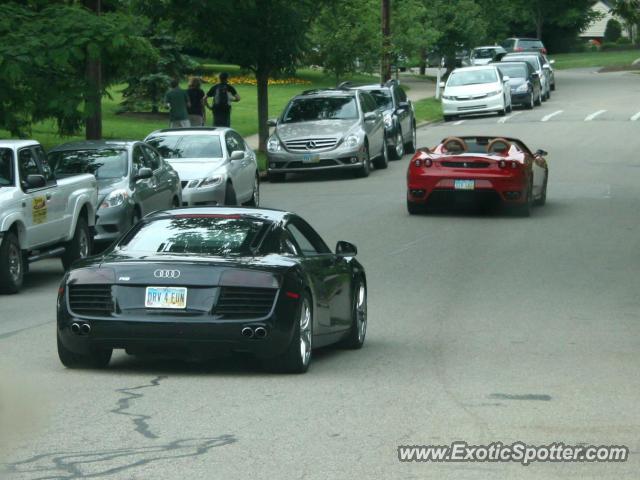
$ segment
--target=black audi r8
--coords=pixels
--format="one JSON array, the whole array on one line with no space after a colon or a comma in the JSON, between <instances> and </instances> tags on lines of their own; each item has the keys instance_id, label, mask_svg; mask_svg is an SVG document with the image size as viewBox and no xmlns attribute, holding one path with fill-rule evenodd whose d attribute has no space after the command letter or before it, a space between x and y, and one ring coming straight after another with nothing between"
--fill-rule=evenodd
<instances>
[{"instance_id":1,"label":"black audi r8","mask_svg":"<svg viewBox=\"0 0 640 480\"><path fill-rule=\"evenodd\" d=\"M101 255L88 258L75 264L62 280L57 301L57 342L60 361L67 367L103 367L109 364L113 349L123 349L132 354L149 352L209 356L238 352L251 353L280 371L303 373L308 369L313 349L335 343L356 349L363 345L367 324L367 287L364 268L355 258L357 247L347 242L338 242L334 254L309 223L292 213L269 209L209 207L160 211L147 216Z\"/></svg>"}]
</instances>

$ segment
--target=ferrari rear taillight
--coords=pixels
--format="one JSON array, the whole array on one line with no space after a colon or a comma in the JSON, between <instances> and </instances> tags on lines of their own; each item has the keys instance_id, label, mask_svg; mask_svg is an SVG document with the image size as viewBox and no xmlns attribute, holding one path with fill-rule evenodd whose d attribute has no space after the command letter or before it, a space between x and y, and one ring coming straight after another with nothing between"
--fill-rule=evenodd
<instances>
[{"instance_id":1,"label":"ferrari rear taillight","mask_svg":"<svg viewBox=\"0 0 640 480\"><path fill-rule=\"evenodd\" d=\"M518 162L514 161L499 160L499 167L503 169L506 168L517 168L518 166Z\"/></svg>"},{"instance_id":2,"label":"ferrari rear taillight","mask_svg":"<svg viewBox=\"0 0 640 480\"><path fill-rule=\"evenodd\" d=\"M433 161L429 158L423 159L417 158L419 159L414 160L414 165L417 167L425 167L427 168L432 166L433 165Z\"/></svg>"}]
</instances>

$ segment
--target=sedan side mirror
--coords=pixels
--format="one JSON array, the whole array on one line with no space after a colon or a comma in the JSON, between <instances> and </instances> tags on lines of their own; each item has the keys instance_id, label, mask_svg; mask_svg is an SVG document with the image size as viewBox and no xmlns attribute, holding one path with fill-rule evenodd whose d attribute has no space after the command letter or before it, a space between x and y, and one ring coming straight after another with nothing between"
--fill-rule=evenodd
<instances>
[{"instance_id":1,"label":"sedan side mirror","mask_svg":"<svg viewBox=\"0 0 640 480\"><path fill-rule=\"evenodd\" d=\"M539 74L536 72L534 72L530 75L534 78L539 78Z\"/></svg>"},{"instance_id":2,"label":"sedan side mirror","mask_svg":"<svg viewBox=\"0 0 640 480\"><path fill-rule=\"evenodd\" d=\"M439 84L439 88L445 88L445 82L443 81L442 80Z\"/></svg>"},{"instance_id":3,"label":"sedan side mirror","mask_svg":"<svg viewBox=\"0 0 640 480\"><path fill-rule=\"evenodd\" d=\"M42 188L46 186L46 180L44 176L39 174L29 174L26 179L26 189L33 189Z\"/></svg>"},{"instance_id":4,"label":"sedan side mirror","mask_svg":"<svg viewBox=\"0 0 640 480\"><path fill-rule=\"evenodd\" d=\"M503 78L503 82L506 83L508 83L510 81L510 77L508 76L504 76Z\"/></svg>"},{"instance_id":5,"label":"sedan side mirror","mask_svg":"<svg viewBox=\"0 0 640 480\"><path fill-rule=\"evenodd\" d=\"M553 59L549 60L549 63L552 65L554 65L556 61L554 60L556 59Z\"/></svg>"},{"instance_id":6,"label":"sedan side mirror","mask_svg":"<svg viewBox=\"0 0 640 480\"><path fill-rule=\"evenodd\" d=\"M375 112L368 112L364 114L364 120L367 121L372 121L376 119L377 117L377 113Z\"/></svg>"},{"instance_id":7,"label":"sedan side mirror","mask_svg":"<svg viewBox=\"0 0 640 480\"><path fill-rule=\"evenodd\" d=\"M545 64L544 66L543 64L543 69L549 70L550 69L550 65L549 64Z\"/></svg>"},{"instance_id":8,"label":"sedan side mirror","mask_svg":"<svg viewBox=\"0 0 640 480\"><path fill-rule=\"evenodd\" d=\"M267 122L267 126L272 127L276 127L277 125L277 120L275 119L269 119Z\"/></svg>"},{"instance_id":9,"label":"sedan side mirror","mask_svg":"<svg viewBox=\"0 0 640 480\"><path fill-rule=\"evenodd\" d=\"M233 161L242 160L245 158L245 154L243 151L237 150L233 152L232 152L230 156L230 160Z\"/></svg>"},{"instance_id":10,"label":"sedan side mirror","mask_svg":"<svg viewBox=\"0 0 640 480\"><path fill-rule=\"evenodd\" d=\"M146 167L144 167L139 169L137 174L135 177L135 181L139 180L148 179L152 177L153 176L153 172L150 168Z\"/></svg>"},{"instance_id":11,"label":"sedan side mirror","mask_svg":"<svg viewBox=\"0 0 640 480\"><path fill-rule=\"evenodd\" d=\"M338 241L336 245L335 253L339 256L344 257L353 257L357 255L357 248L355 245L345 241Z\"/></svg>"}]
</instances>

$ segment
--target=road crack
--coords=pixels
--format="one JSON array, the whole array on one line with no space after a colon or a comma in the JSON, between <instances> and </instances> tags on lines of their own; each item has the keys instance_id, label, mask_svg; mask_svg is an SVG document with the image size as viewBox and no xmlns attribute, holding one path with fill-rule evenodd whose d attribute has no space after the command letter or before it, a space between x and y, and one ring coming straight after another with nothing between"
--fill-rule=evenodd
<instances>
[{"instance_id":1,"label":"road crack","mask_svg":"<svg viewBox=\"0 0 640 480\"><path fill-rule=\"evenodd\" d=\"M160 437L151 431L148 422L152 417L148 415L133 413L128 412L132 402L145 396L141 393L136 393L136 391L159 386L161 380L168 378L167 376L157 376L148 384L118 389L115 391L126 395L117 401L118 407L110 411L113 413L126 416L132 418L136 431L145 437L151 439L156 439Z\"/></svg>"}]
</instances>

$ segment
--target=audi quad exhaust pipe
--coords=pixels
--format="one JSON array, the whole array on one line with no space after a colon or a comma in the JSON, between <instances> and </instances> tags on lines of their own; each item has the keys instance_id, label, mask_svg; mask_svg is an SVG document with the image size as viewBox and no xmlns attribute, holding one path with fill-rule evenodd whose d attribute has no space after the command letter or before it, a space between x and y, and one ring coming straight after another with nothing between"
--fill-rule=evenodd
<instances>
[{"instance_id":1,"label":"audi quad exhaust pipe","mask_svg":"<svg viewBox=\"0 0 640 480\"><path fill-rule=\"evenodd\" d=\"M77 323L72 323L70 329L72 333L79 335L80 333L80 325Z\"/></svg>"},{"instance_id":2,"label":"audi quad exhaust pipe","mask_svg":"<svg viewBox=\"0 0 640 480\"><path fill-rule=\"evenodd\" d=\"M254 332L256 338L264 338L267 336L267 332L265 328L263 327L257 327Z\"/></svg>"},{"instance_id":3,"label":"audi quad exhaust pipe","mask_svg":"<svg viewBox=\"0 0 640 480\"><path fill-rule=\"evenodd\" d=\"M242 336L246 338L251 338L254 336L254 332L252 328L250 327L244 327L241 332Z\"/></svg>"},{"instance_id":4,"label":"audi quad exhaust pipe","mask_svg":"<svg viewBox=\"0 0 640 480\"><path fill-rule=\"evenodd\" d=\"M80 334L84 335L88 335L90 333L91 329L90 325L85 323L80 326Z\"/></svg>"}]
</instances>

